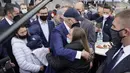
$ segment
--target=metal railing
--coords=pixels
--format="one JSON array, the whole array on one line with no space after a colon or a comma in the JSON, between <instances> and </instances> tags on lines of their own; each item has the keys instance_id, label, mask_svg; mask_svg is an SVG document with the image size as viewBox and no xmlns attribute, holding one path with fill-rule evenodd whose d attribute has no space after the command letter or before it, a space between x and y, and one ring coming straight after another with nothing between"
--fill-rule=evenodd
<instances>
[{"instance_id":1,"label":"metal railing","mask_svg":"<svg viewBox=\"0 0 130 73\"><path fill-rule=\"evenodd\" d=\"M14 24L8 29L3 33L2 34L1 36L0 34L0 45L2 42L3 41L9 36L18 28L26 21L30 18L35 14L37 13L35 12L38 12L42 7L47 5L49 2L54 1L52 0L45 0L43 1L34 8L29 12L25 15L18 21Z\"/></svg>"}]
</instances>

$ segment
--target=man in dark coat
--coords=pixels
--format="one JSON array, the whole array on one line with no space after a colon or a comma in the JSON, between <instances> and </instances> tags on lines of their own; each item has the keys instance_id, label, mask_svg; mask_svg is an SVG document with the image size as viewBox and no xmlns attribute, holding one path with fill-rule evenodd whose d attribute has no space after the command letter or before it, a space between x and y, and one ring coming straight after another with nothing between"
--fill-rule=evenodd
<instances>
[{"instance_id":1,"label":"man in dark coat","mask_svg":"<svg viewBox=\"0 0 130 73\"><path fill-rule=\"evenodd\" d=\"M51 32L55 26L54 24L55 23L49 20L47 20L48 14L48 9L45 7L43 7L39 12L40 15L37 20L30 24L32 25L29 27L29 31L31 35L39 35L40 36L42 40L42 45L43 43L44 47L49 48L50 46L50 36Z\"/></svg>"},{"instance_id":2,"label":"man in dark coat","mask_svg":"<svg viewBox=\"0 0 130 73\"><path fill-rule=\"evenodd\" d=\"M6 4L5 9L5 14L6 14L4 18L1 20L0 25L0 33L3 33L4 32L12 26L14 21L13 22L14 17L18 15L19 13L19 9L13 4ZM14 35L10 35L8 38L1 43L3 48L5 48L7 52L7 53L11 59L13 63L17 64L16 65L15 70L17 73L19 73L19 71L17 63L13 55L12 50L11 41L11 37Z\"/></svg>"},{"instance_id":3,"label":"man in dark coat","mask_svg":"<svg viewBox=\"0 0 130 73\"><path fill-rule=\"evenodd\" d=\"M129 29L130 25L129 26L130 22L130 18L129 13L130 15L130 10L125 10L121 12L116 15L111 28L112 40L113 42L116 41L116 46L112 48L106 53L107 57L105 62L103 63L105 64L102 64L97 72L98 73L124 73L128 71L129 69L130 71L130 50L129 52L130 46L130 27ZM121 43L123 44L119 46L120 43Z\"/></svg>"},{"instance_id":4,"label":"man in dark coat","mask_svg":"<svg viewBox=\"0 0 130 73\"><path fill-rule=\"evenodd\" d=\"M110 29L112 25L112 23L114 19L113 15L112 17L112 11L113 13L111 6L110 6L106 4L105 4L103 12L103 16L102 16L97 19L96 20L97 23L99 23L98 27L99 26L98 28L100 29L99 34L101 32L103 35L103 40L104 42L108 42L112 40L111 39ZM97 38L98 38L98 37L97 36Z\"/></svg>"}]
</instances>

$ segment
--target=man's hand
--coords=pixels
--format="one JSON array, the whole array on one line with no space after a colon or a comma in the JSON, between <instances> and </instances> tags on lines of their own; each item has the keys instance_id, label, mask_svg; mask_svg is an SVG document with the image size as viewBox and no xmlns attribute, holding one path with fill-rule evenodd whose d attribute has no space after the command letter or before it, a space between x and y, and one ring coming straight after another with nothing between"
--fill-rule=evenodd
<instances>
[{"instance_id":1,"label":"man's hand","mask_svg":"<svg viewBox=\"0 0 130 73\"><path fill-rule=\"evenodd\" d=\"M95 27L95 32L101 32L101 28Z\"/></svg>"},{"instance_id":2,"label":"man's hand","mask_svg":"<svg viewBox=\"0 0 130 73\"><path fill-rule=\"evenodd\" d=\"M5 67L7 70L13 67L15 67L15 64L10 61L7 61L5 65Z\"/></svg>"},{"instance_id":3,"label":"man's hand","mask_svg":"<svg viewBox=\"0 0 130 73\"><path fill-rule=\"evenodd\" d=\"M40 71L43 71L44 69L44 67L42 65L40 68Z\"/></svg>"},{"instance_id":4,"label":"man's hand","mask_svg":"<svg viewBox=\"0 0 130 73\"><path fill-rule=\"evenodd\" d=\"M81 54L81 55L84 59L89 60L91 58L90 53L86 52L88 51L83 50Z\"/></svg>"}]
</instances>

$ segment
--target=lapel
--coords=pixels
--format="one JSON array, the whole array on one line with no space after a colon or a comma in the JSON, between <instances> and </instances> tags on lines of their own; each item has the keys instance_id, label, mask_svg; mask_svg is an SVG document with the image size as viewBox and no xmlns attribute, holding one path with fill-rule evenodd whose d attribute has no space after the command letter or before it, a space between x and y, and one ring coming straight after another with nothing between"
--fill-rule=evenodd
<instances>
[{"instance_id":1,"label":"lapel","mask_svg":"<svg viewBox=\"0 0 130 73\"><path fill-rule=\"evenodd\" d=\"M49 33L49 37L48 35L49 41L47 42L50 42L50 38L51 32L55 26L53 26L52 22L48 20L47 19L48 25Z\"/></svg>"},{"instance_id":2,"label":"lapel","mask_svg":"<svg viewBox=\"0 0 130 73\"><path fill-rule=\"evenodd\" d=\"M121 46L114 46L106 53L107 57L106 64L109 64L112 59L112 58L114 55L118 50L118 48L119 50Z\"/></svg>"},{"instance_id":3,"label":"lapel","mask_svg":"<svg viewBox=\"0 0 130 73\"><path fill-rule=\"evenodd\" d=\"M122 73L130 69L130 55L129 55L125 58L119 63L117 65L111 72L112 73Z\"/></svg>"},{"instance_id":4,"label":"lapel","mask_svg":"<svg viewBox=\"0 0 130 73\"><path fill-rule=\"evenodd\" d=\"M11 27L11 25L9 25L9 24L5 18L2 20L1 19L0 26L0 33L2 33L6 31L9 27Z\"/></svg>"},{"instance_id":5,"label":"lapel","mask_svg":"<svg viewBox=\"0 0 130 73\"><path fill-rule=\"evenodd\" d=\"M62 23L62 28L61 28L63 33L62 33L65 39L66 38L67 40L67 36L69 33L67 29L68 28L66 28L64 23Z\"/></svg>"},{"instance_id":6,"label":"lapel","mask_svg":"<svg viewBox=\"0 0 130 73\"><path fill-rule=\"evenodd\" d=\"M6 27L10 27L11 26L5 18L4 17L3 22L4 26Z\"/></svg>"},{"instance_id":7,"label":"lapel","mask_svg":"<svg viewBox=\"0 0 130 73\"><path fill-rule=\"evenodd\" d=\"M110 17L108 17L105 22L104 25L105 28L109 26L110 22Z\"/></svg>"},{"instance_id":8,"label":"lapel","mask_svg":"<svg viewBox=\"0 0 130 73\"><path fill-rule=\"evenodd\" d=\"M57 29L62 36L63 41L66 46L67 42L67 36L69 33L66 28L64 23L62 23L56 27L56 31Z\"/></svg>"},{"instance_id":9,"label":"lapel","mask_svg":"<svg viewBox=\"0 0 130 73\"><path fill-rule=\"evenodd\" d=\"M104 26L107 27L111 27L112 25L112 21L115 19L113 17L109 16L105 22Z\"/></svg>"},{"instance_id":10,"label":"lapel","mask_svg":"<svg viewBox=\"0 0 130 73\"><path fill-rule=\"evenodd\" d=\"M40 28L39 31L39 33L42 39L43 40L47 42L47 39L46 39L41 27L39 21L37 19L37 22Z\"/></svg>"}]
</instances>

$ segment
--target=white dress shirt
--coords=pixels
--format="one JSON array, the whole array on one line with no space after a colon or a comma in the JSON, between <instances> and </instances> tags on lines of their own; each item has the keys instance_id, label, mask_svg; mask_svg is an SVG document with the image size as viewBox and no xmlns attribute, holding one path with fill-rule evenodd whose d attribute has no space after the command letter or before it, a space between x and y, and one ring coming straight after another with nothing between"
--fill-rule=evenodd
<instances>
[{"instance_id":1,"label":"white dress shirt","mask_svg":"<svg viewBox=\"0 0 130 73\"><path fill-rule=\"evenodd\" d=\"M117 66L116 65L120 63L123 59L129 55L130 55L130 45L129 45L125 47L122 46L124 52L122 56L120 58L116 63L113 68ZM118 50L113 57L113 58L117 55L120 50Z\"/></svg>"},{"instance_id":2,"label":"white dress shirt","mask_svg":"<svg viewBox=\"0 0 130 73\"><path fill-rule=\"evenodd\" d=\"M74 58L79 59L81 59L81 54L82 52L81 51L77 51L76 57ZM68 32L70 32L70 27L68 27L68 26L64 21L64 24ZM67 35L66 34L66 36L67 36ZM66 40L67 40L67 39L66 38Z\"/></svg>"},{"instance_id":3,"label":"white dress shirt","mask_svg":"<svg viewBox=\"0 0 130 73\"><path fill-rule=\"evenodd\" d=\"M6 17L5 16L6 21L10 24L8 25L12 25L13 23L14 22L10 20Z\"/></svg>"},{"instance_id":4,"label":"white dress shirt","mask_svg":"<svg viewBox=\"0 0 130 73\"><path fill-rule=\"evenodd\" d=\"M102 27L102 32L104 27L104 26L107 19L103 18L103 21L101 29Z\"/></svg>"},{"instance_id":5,"label":"white dress shirt","mask_svg":"<svg viewBox=\"0 0 130 73\"><path fill-rule=\"evenodd\" d=\"M47 41L49 41L49 29L47 21L45 22L44 23L41 19L40 21L40 17L38 20L42 29L43 32Z\"/></svg>"},{"instance_id":6,"label":"white dress shirt","mask_svg":"<svg viewBox=\"0 0 130 73\"><path fill-rule=\"evenodd\" d=\"M103 24L102 22L101 32L99 32L100 36L100 40L103 40L103 30L105 23L107 19L103 18Z\"/></svg>"}]
</instances>

